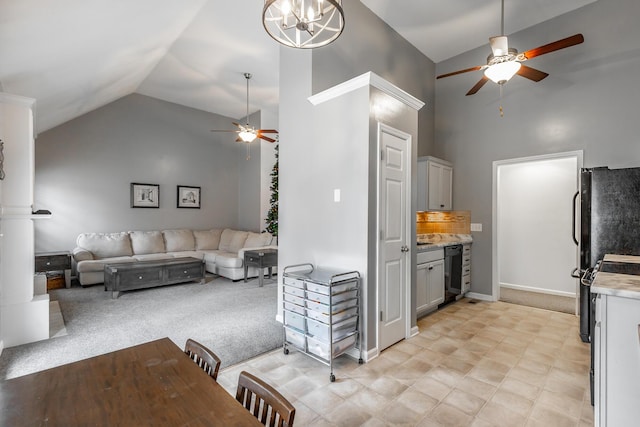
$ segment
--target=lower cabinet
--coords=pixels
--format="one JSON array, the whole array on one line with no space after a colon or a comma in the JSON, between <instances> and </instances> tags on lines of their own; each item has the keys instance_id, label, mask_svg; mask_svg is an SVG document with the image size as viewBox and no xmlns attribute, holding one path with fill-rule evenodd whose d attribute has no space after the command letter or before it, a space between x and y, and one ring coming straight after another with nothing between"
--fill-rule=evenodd
<instances>
[{"instance_id":1,"label":"lower cabinet","mask_svg":"<svg viewBox=\"0 0 640 427\"><path fill-rule=\"evenodd\" d=\"M441 248L433 251L419 252L417 256L416 293L416 313L418 317L436 309L444 300L445 289L444 288L444 252Z\"/></svg>"},{"instance_id":2,"label":"lower cabinet","mask_svg":"<svg viewBox=\"0 0 640 427\"><path fill-rule=\"evenodd\" d=\"M596 299L596 324L593 343L594 347L595 392L594 397L594 426L627 426L638 425L640 416L640 299L628 298L616 296L599 294Z\"/></svg>"},{"instance_id":3,"label":"lower cabinet","mask_svg":"<svg viewBox=\"0 0 640 427\"><path fill-rule=\"evenodd\" d=\"M471 281L471 243L464 243L463 248L462 275L461 273L462 279L461 290L463 295L470 291Z\"/></svg>"}]
</instances>

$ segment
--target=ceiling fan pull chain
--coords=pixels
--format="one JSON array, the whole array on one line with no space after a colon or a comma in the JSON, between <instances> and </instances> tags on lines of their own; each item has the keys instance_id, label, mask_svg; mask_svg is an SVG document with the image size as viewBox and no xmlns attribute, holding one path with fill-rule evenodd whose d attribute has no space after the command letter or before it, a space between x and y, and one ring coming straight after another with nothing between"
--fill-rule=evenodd
<instances>
[{"instance_id":1,"label":"ceiling fan pull chain","mask_svg":"<svg viewBox=\"0 0 640 427\"><path fill-rule=\"evenodd\" d=\"M499 107L500 117L504 117L504 114L502 104L503 86L503 84L499 84L500 95L500 99L499 103L500 103Z\"/></svg>"}]
</instances>

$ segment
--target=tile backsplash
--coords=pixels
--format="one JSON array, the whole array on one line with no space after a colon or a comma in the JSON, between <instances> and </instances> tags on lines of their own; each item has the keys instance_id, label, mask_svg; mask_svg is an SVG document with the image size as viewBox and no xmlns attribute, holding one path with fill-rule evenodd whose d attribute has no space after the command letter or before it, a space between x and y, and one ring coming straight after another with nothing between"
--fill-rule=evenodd
<instances>
[{"instance_id":1,"label":"tile backsplash","mask_svg":"<svg viewBox=\"0 0 640 427\"><path fill-rule=\"evenodd\" d=\"M422 211L416 213L416 234L438 233L461 234L471 234L470 226L471 222L471 215L470 211Z\"/></svg>"}]
</instances>

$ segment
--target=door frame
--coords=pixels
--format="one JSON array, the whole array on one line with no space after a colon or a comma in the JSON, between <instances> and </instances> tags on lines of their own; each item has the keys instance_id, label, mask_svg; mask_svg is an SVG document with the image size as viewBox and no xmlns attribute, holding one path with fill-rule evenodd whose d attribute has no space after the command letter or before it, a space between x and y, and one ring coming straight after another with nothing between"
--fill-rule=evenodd
<instances>
[{"instance_id":1,"label":"door frame","mask_svg":"<svg viewBox=\"0 0 640 427\"><path fill-rule=\"evenodd\" d=\"M500 166L539 161L569 158L576 158L577 164L577 168L576 172L577 178L577 192L580 188L580 171L583 166L583 150L548 154L496 161L493 162L492 204L492 301L498 301L500 297L500 290L499 277L500 267L498 255L498 171ZM576 247L576 265L579 265L580 248ZM579 283L576 281L576 295L579 295ZM579 225L579 208L576 213L577 216L576 221ZM579 298L576 298L576 311L579 304ZM568 229L567 233L571 232Z\"/></svg>"},{"instance_id":2,"label":"door frame","mask_svg":"<svg viewBox=\"0 0 640 427\"><path fill-rule=\"evenodd\" d=\"M407 260L405 264L405 339L411 338L411 299L412 295L411 288L411 274L412 262L411 249L413 246L410 241L411 237L411 222L416 220L412 213L412 187L411 183L412 169L411 155L413 142L412 135L378 121L377 124L377 142L376 146L377 150L376 158L377 170L376 219L376 309L375 313L376 323L376 355L380 353L379 342L380 344L380 322L379 318L380 308L380 271L381 259L380 247L381 241L380 236L381 226L380 222L381 196L381 175L382 161L381 157L382 149L382 133L386 133L402 139L406 142L405 159L407 165L405 175L406 182L405 191L406 216L405 223L405 230L407 241L407 245L411 251L406 252Z\"/></svg>"}]
</instances>

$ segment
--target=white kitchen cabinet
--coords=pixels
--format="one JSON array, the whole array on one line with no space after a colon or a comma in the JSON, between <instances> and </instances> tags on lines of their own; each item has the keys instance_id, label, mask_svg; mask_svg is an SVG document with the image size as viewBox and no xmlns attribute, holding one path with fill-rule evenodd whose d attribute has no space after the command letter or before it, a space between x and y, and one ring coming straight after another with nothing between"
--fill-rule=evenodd
<instances>
[{"instance_id":1,"label":"white kitchen cabinet","mask_svg":"<svg viewBox=\"0 0 640 427\"><path fill-rule=\"evenodd\" d=\"M417 256L416 295L416 313L418 317L436 309L438 305L444 301L444 253L443 248L431 251L423 252L419 252Z\"/></svg>"},{"instance_id":2,"label":"white kitchen cabinet","mask_svg":"<svg viewBox=\"0 0 640 427\"><path fill-rule=\"evenodd\" d=\"M603 294L599 294L596 298L596 325L594 337L595 399L595 409L594 414L596 426L626 426L637 425L640 417L640 299L628 298Z\"/></svg>"},{"instance_id":3,"label":"white kitchen cabinet","mask_svg":"<svg viewBox=\"0 0 640 427\"><path fill-rule=\"evenodd\" d=\"M417 211L438 210L452 210L452 181L453 169L452 164L446 161L429 156L418 158L417 169L418 178L417 183L418 200L417 201Z\"/></svg>"}]
</instances>

